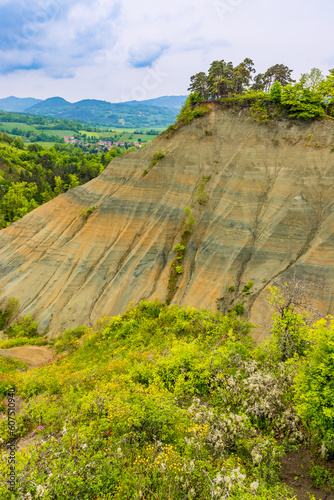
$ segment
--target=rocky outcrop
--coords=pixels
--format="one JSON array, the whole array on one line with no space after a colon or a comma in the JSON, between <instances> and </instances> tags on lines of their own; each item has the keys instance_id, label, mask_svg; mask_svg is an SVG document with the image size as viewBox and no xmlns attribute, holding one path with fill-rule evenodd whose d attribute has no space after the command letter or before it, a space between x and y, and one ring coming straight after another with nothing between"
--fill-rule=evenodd
<instances>
[{"instance_id":1,"label":"rocky outcrop","mask_svg":"<svg viewBox=\"0 0 334 500\"><path fill-rule=\"evenodd\" d=\"M189 206L195 220L186 247L172 302L198 307L220 308L223 312L244 299L246 314L255 322L267 314L262 298L269 281L280 275L287 276L291 273L327 288L315 288L314 301L328 313L334 312L333 294L334 272L334 123L330 119L303 125L284 122L270 125L250 121L243 111L224 111L216 104L206 116L192 121L169 137L158 137L146 148L115 159L98 178L69 191L35 210L0 233L0 286L3 300L16 296L20 302L20 316L31 314L50 335L78 324L92 325L103 315L113 315L123 312L131 302L156 298L166 300L172 263L176 256L174 248L185 231L185 207ZM254 284L249 295L242 295L244 285L251 280ZM152 166L152 157L160 148L164 156Z\"/></svg>"}]
</instances>

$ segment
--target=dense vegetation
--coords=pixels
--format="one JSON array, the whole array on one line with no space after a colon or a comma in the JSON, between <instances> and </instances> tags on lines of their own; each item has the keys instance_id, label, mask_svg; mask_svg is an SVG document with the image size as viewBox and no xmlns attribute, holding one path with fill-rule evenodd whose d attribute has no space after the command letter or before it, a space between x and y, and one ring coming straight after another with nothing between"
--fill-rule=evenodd
<instances>
[{"instance_id":1,"label":"dense vegetation","mask_svg":"<svg viewBox=\"0 0 334 500\"><path fill-rule=\"evenodd\" d=\"M68 120L53 118L49 118L41 116L35 116L23 113L7 112L0 111L0 132L5 132L16 136L20 136L24 142L45 142L62 143L64 142L63 137L66 135L71 135L79 132L83 129L83 125L79 122Z\"/></svg>"},{"instance_id":2,"label":"dense vegetation","mask_svg":"<svg viewBox=\"0 0 334 500\"><path fill-rule=\"evenodd\" d=\"M3 132L0 136L0 229L6 227L35 208L67 190L82 184L98 176L113 158L124 153L125 149L112 148L108 153L88 154L73 145L57 144L49 148L44 148L37 144L30 144L26 147L20 137L14 138Z\"/></svg>"},{"instance_id":3,"label":"dense vegetation","mask_svg":"<svg viewBox=\"0 0 334 500\"><path fill-rule=\"evenodd\" d=\"M3 446L0 461L0 496L4 499L133 499L258 499L264 500L297 498L280 479L280 456L306 445L313 457L310 475L315 483L330 488L334 483L332 475L318 460L332 460L334 453L333 396L334 318L321 319L311 327L306 314L298 314L278 288L272 288L272 300L280 312L275 313L272 339L262 346L253 344L250 334L252 326L237 317L235 312L227 316L205 310L166 305L158 301L141 303L121 316L101 320L95 328L79 327L62 333L54 345L57 355L53 362L25 372L23 364L2 358L0 384L4 416L7 408L7 391L13 385L25 401L23 410L16 415L15 437L34 437L33 449L24 449L16 454L17 487L15 493L7 491L8 461L4 445L10 440L6 417L0 421L0 429ZM12 335L12 341L31 334L32 319L26 318L26 325L18 325Z\"/></svg>"},{"instance_id":4,"label":"dense vegetation","mask_svg":"<svg viewBox=\"0 0 334 500\"><path fill-rule=\"evenodd\" d=\"M209 68L208 74L201 72L191 77L191 83L189 89L193 96L193 101L202 102L209 100L225 100L227 104L243 103L252 106L252 114L262 121L267 121L274 117L283 116L300 119L310 119L327 115L334 118L334 69L330 70L326 78L318 68L313 68L310 73L302 74L300 80L296 83L291 77L292 70L282 64L278 64L270 68L263 74L251 75L255 72L253 60L247 58L235 68L232 63L226 63L222 61L214 61Z\"/></svg>"}]
</instances>

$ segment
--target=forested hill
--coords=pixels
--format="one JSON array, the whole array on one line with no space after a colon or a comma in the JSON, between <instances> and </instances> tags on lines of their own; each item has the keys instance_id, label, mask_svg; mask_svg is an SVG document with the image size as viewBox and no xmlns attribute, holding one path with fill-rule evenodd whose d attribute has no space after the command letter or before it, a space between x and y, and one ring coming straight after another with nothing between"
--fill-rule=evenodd
<instances>
[{"instance_id":1,"label":"forested hill","mask_svg":"<svg viewBox=\"0 0 334 500\"><path fill-rule=\"evenodd\" d=\"M8 97L3 99L0 99L0 108L2 111L17 112L23 112L28 108L42 101L43 100L31 98L18 98L14 96L13 96Z\"/></svg>"},{"instance_id":2,"label":"forested hill","mask_svg":"<svg viewBox=\"0 0 334 500\"><path fill-rule=\"evenodd\" d=\"M0 229L8 226L42 204L54 198L58 195L77 186L85 183L98 176L115 157L123 154L127 150L114 147L108 152L104 153L90 154L83 152L80 148L70 144L57 144L49 148L44 148L36 143L25 146L21 139L14 139L7 134L0 134Z\"/></svg>"}]
</instances>

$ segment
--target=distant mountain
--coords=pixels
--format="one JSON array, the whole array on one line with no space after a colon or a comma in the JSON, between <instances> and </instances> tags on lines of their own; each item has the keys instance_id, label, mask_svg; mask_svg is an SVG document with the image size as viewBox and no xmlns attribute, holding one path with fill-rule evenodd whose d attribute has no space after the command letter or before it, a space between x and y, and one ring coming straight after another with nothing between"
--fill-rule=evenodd
<instances>
[{"instance_id":1,"label":"distant mountain","mask_svg":"<svg viewBox=\"0 0 334 500\"><path fill-rule=\"evenodd\" d=\"M127 101L122 104L135 105L139 104L142 105L150 105L154 106L163 107L180 110L180 109L187 98L187 95L183 95L179 96L165 96L153 99L146 100L140 101Z\"/></svg>"},{"instance_id":2,"label":"distant mountain","mask_svg":"<svg viewBox=\"0 0 334 500\"><path fill-rule=\"evenodd\" d=\"M140 128L141 127L166 127L175 121L179 108L147 105L141 102L125 103L112 103L105 101L90 99L86 99L75 103L71 103L59 97L53 97L32 106L25 110L26 113L48 116L55 118L65 118L88 123L94 125L102 125L118 127Z\"/></svg>"},{"instance_id":3,"label":"distant mountain","mask_svg":"<svg viewBox=\"0 0 334 500\"><path fill-rule=\"evenodd\" d=\"M41 102L42 102L42 100L33 98L19 98L12 96L6 98L0 99L0 109L4 111L11 112L23 112L28 108L32 106Z\"/></svg>"},{"instance_id":4,"label":"distant mountain","mask_svg":"<svg viewBox=\"0 0 334 500\"><path fill-rule=\"evenodd\" d=\"M22 112L30 114L41 115L50 117L74 120L84 122L90 125L102 125L116 127L127 127L131 128L150 127L166 127L175 121L176 116L187 97L182 95L180 96L163 96L158 98L141 101L131 101L120 103L111 103L106 101L90 99L83 100L73 103L69 102L61 97L52 97L45 100L30 98L26 98L8 97L4 99L0 99L0 110L11 112Z\"/></svg>"},{"instance_id":5,"label":"distant mountain","mask_svg":"<svg viewBox=\"0 0 334 500\"><path fill-rule=\"evenodd\" d=\"M73 104L60 97L52 97L40 102L33 105L25 109L25 112L29 114L35 114L49 116L54 116L67 111L71 110Z\"/></svg>"},{"instance_id":6,"label":"distant mountain","mask_svg":"<svg viewBox=\"0 0 334 500\"><path fill-rule=\"evenodd\" d=\"M48 108L61 108L67 105L67 106L71 106L72 104L64 99L60 97L52 97L38 103L34 103L31 107L38 106L39 109L42 109L43 107Z\"/></svg>"}]
</instances>

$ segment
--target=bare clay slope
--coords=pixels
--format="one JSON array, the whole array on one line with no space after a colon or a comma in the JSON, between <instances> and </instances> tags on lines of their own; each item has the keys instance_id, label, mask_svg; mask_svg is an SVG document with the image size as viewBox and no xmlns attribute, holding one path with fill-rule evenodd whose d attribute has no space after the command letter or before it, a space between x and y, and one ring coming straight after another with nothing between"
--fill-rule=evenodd
<instances>
[{"instance_id":1,"label":"bare clay slope","mask_svg":"<svg viewBox=\"0 0 334 500\"><path fill-rule=\"evenodd\" d=\"M141 299L166 299L170 265L175 257L174 247L180 240L185 205L189 205L195 218L192 234L187 246L183 264L184 272L179 277L173 302L216 309L218 304L223 312L233 303L240 303L243 286L250 280L254 282L254 293L245 298L251 319L256 320L265 313L260 297L269 279L296 271L297 276L328 286L326 290L317 289L315 300L322 304L326 312L334 312L332 289L334 281L334 183L333 121L325 121L296 125L283 122L271 127L247 120L242 112L224 111L215 106L207 116L197 119L168 138L158 138L144 150L115 159L99 177L60 196L35 210L0 233L0 288L3 300L13 297L20 299L20 316L31 314L49 334L80 324L92 324L104 314L113 315L123 312L131 301L137 302ZM206 205L199 204L198 195L202 176L211 176L204 189L208 196ZM152 156L159 148L169 152L153 168L149 169ZM86 220L79 211L94 206L98 207Z\"/></svg>"}]
</instances>

